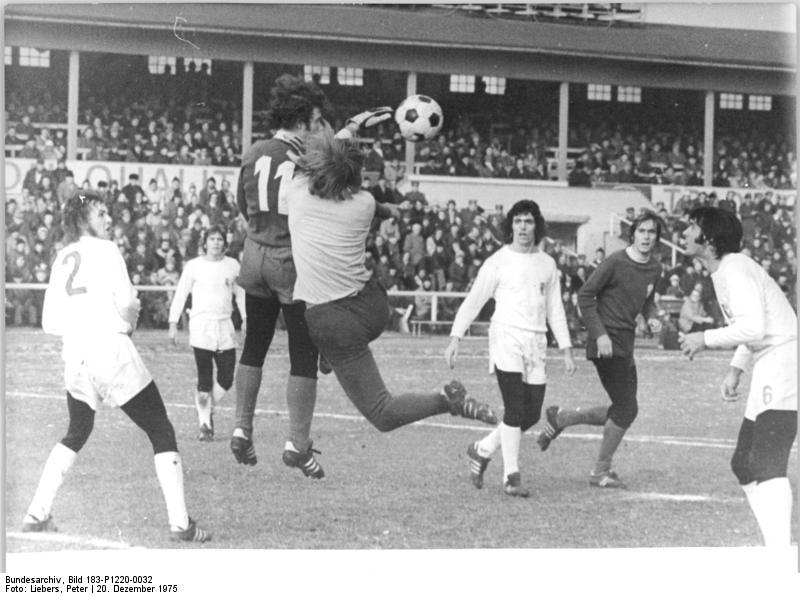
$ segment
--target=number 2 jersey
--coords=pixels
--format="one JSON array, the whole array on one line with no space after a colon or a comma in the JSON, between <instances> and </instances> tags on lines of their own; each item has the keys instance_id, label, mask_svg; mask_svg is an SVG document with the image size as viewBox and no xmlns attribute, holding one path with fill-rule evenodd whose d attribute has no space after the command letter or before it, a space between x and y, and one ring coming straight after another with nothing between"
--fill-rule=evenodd
<instances>
[{"instance_id":1,"label":"number 2 jersey","mask_svg":"<svg viewBox=\"0 0 800 595\"><path fill-rule=\"evenodd\" d=\"M79 240L64 247L58 252L52 265L51 277L45 295L42 318L42 327L46 333L61 336L64 344L64 358L81 352L83 347L96 341L99 337L115 333L128 333L133 330L132 325L121 313L138 304L137 294L130 281L125 263L116 245L111 241L84 235Z\"/></svg>"},{"instance_id":2,"label":"number 2 jersey","mask_svg":"<svg viewBox=\"0 0 800 595\"><path fill-rule=\"evenodd\" d=\"M283 130L279 130L272 139L256 142L243 156L237 190L237 204L248 223L247 237L262 245L279 247L291 245L288 221L288 206L286 192L295 172L295 165L288 153L300 155L304 149L301 139Z\"/></svg>"}]
</instances>

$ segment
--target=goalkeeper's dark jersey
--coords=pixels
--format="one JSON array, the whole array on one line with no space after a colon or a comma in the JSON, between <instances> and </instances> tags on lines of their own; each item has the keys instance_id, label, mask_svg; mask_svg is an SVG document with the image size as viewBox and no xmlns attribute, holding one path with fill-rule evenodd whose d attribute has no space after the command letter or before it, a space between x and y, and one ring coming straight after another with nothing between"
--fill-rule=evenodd
<instances>
[{"instance_id":1,"label":"goalkeeper's dark jersey","mask_svg":"<svg viewBox=\"0 0 800 595\"><path fill-rule=\"evenodd\" d=\"M298 155L303 151L302 141L297 137L281 130L273 138L255 143L243 156L237 190L237 204L248 223L247 234L248 238L262 245L279 247L290 245L286 190L295 172L295 162L287 155L288 151Z\"/></svg>"},{"instance_id":2,"label":"goalkeeper's dark jersey","mask_svg":"<svg viewBox=\"0 0 800 595\"><path fill-rule=\"evenodd\" d=\"M633 355L637 314L642 313L648 318L653 308L655 285L661 274L661 266L654 258L647 263L639 263L630 258L624 249L614 253L600 263L595 271L582 286L578 294L578 305L588 332L587 357L593 360L597 355L596 339L606 333L612 341L613 356L629 357Z\"/></svg>"}]
</instances>

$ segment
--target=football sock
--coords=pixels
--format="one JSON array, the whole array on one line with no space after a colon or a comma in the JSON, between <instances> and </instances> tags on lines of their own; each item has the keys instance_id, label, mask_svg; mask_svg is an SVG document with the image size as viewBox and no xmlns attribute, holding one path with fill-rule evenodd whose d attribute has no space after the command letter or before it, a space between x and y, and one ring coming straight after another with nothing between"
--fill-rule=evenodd
<instances>
[{"instance_id":1,"label":"football sock","mask_svg":"<svg viewBox=\"0 0 800 595\"><path fill-rule=\"evenodd\" d=\"M66 474L73 464L77 457L77 453L59 442L53 448L46 462L35 493L27 513L39 521L45 520L51 511L53 502Z\"/></svg>"},{"instance_id":2,"label":"football sock","mask_svg":"<svg viewBox=\"0 0 800 595\"><path fill-rule=\"evenodd\" d=\"M287 385L286 398L289 415L289 439L294 445L298 452L305 452L311 444L310 433L315 406L317 391L317 379L295 376L290 376Z\"/></svg>"},{"instance_id":3,"label":"football sock","mask_svg":"<svg viewBox=\"0 0 800 595\"><path fill-rule=\"evenodd\" d=\"M170 526L174 529L184 530L188 527L189 519L185 503L182 461L178 452L163 452L155 455L154 458L157 477L164 496Z\"/></svg>"},{"instance_id":4,"label":"football sock","mask_svg":"<svg viewBox=\"0 0 800 595\"><path fill-rule=\"evenodd\" d=\"M249 435L252 435L253 425L253 420L258 394L262 378L262 368L258 367L245 365L240 363L237 367L235 380L236 400L235 427L244 429Z\"/></svg>"},{"instance_id":5,"label":"football sock","mask_svg":"<svg viewBox=\"0 0 800 595\"><path fill-rule=\"evenodd\" d=\"M215 382L213 386L212 391L213 399L212 408L218 404L227 394L227 390L223 388L217 383Z\"/></svg>"},{"instance_id":6,"label":"football sock","mask_svg":"<svg viewBox=\"0 0 800 595\"><path fill-rule=\"evenodd\" d=\"M605 424L598 459L595 465L594 474L608 472L611 467L611 461L627 430L618 426L609 418Z\"/></svg>"},{"instance_id":7,"label":"football sock","mask_svg":"<svg viewBox=\"0 0 800 595\"><path fill-rule=\"evenodd\" d=\"M199 425L204 425L211 426L212 399L209 392L196 391L195 396L195 403L198 416Z\"/></svg>"},{"instance_id":8,"label":"football sock","mask_svg":"<svg viewBox=\"0 0 800 595\"><path fill-rule=\"evenodd\" d=\"M508 477L512 473L519 472L519 466L518 462L520 445L522 433L521 428L509 426L501 422L499 425L499 433L501 441L501 448L504 466L504 477Z\"/></svg>"},{"instance_id":9,"label":"football sock","mask_svg":"<svg viewBox=\"0 0 800 595\"><path fill-rule=\"evenodd\" d=\"M759 483L753 482L742 486L751 508L758 523L766 546L789 546L791 542L791 524L792 494L789 480L785 477L779 477Z\"/></svg>"},{"instance_id":10,"label":"football sock","mask_svg":"<svg viewBox=\"0 0 800 595\"><path fill-rule=\"evenodd\" d=\"M501 442L500 430L499 426L494 429L486 436L478 442L477 449L478 455L489 458L493 455L500 446Z\"/></svg>"},{"instance_id":11,"label":"football sock","mask_svg":"<svg viewBox=\"0 0 800 595\"><path fill-rule=\"evenodd\" d=\"M556 418L559 429L578 424L589 425L605 425L608 415L608 406L598 406L589 408L560 409Z\"/></svg>"}]
</instances>

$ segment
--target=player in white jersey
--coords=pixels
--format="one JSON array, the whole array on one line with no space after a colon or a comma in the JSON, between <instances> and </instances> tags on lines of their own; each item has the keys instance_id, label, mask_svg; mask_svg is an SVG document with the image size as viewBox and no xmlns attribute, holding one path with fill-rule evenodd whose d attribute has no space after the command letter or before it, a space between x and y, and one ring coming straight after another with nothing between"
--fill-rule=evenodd
<instances>
[{"instance_id":1,"label":"player in white jersey","mask_svg":"<svg viewBox=\"0 0 800 595\"><path fill-rule=\"evenodd\" d=\"M521 483L518 460L521 436L540 419L546 386L545 362L547 345L546 332L549 323L564 357L567 374L572 375L575 370L568 327L561 297L560 283L555 260L537 247L545 233L545 222L535 201L523 200L514 204L507 214L504 224L508 244L489 257L482 266L471 290L459 308L452 327L450 342L444 353L450 368L454 368L460 341L489 298L494 298L496 303L489 330L490 372L495 372L505 408L502 423L484 438L468 446L472 484L479 489L483 484L483 475L494 452L500 446L504 463L504 492L510 496L527 497L529 492Z\"/></svg>"},{"instance_id":2,"label":"player in white jersey","mask_svg":"<svg viewBox=\"0 0 800 595\"><path fill-rule=\"evenodd\" d=\"M215 407L226 394L233 384L236 352L235 331L231 317L233 312L233 298L235 298L245 326L246 322L245 298L244 291L236 282L240 267L238 260L225 256L227 241L225 230L220 226L213 226L204 232L203 244L206 253L187 262L179 280L169 311L169 338L177 344L177 325L188 297L192 296L189 324L189 343L193 349L198 375L195 403L200 427L199 440L210 441L214 438L213 412ZM216 382L213 377L214 363L217 367Z\"/></svg>"},{"instance_id":3,"label":"player in white jersey","mask_svg":"<svg viewBox=\"0 0 800 595\"><path fill-rule=\"evenodd\" d=\"M739 382L744 369L753 362L749 394L731 466L744 491L767 546L789 546L791 541L792 492L787 474L788 458L797 433L797 318L787 299L773 279L752 259L739 253L743 229L738 218L726 210L710 207L698 207L689 214L690 225L684 232L687 254L699 258L710 272L717 298L726 321L726 327L681 336L681 350L691 358L704 349L737 347L721 387L723 400L738 399Z\"/></svg>"},{"instance_id":4,"label":"player in white jersey","mask_svg":"<svg viewBox=\"0 0 800 595\"><path fill-rule=\"evenodd\" d=\"M56 531L51 510L58 490L92 431L98 402L102 401L111 406L119 406L147 435L153 447L156 473L164 496L173 540L205 542L211 537L188 516L184 498L183 471L173 427L169 420L159 391L130 338L138 317L140 302L130 281L124 261L115 244L108 240L111 218L101 197L93 192L81 191L68 199L64 207L63 220L69 242L56 256L44 301L42 321L44 332L62 337L65 381L69 422L67 434L51 451L23 523L23 532Z\"/></svg>"}]
</instances>

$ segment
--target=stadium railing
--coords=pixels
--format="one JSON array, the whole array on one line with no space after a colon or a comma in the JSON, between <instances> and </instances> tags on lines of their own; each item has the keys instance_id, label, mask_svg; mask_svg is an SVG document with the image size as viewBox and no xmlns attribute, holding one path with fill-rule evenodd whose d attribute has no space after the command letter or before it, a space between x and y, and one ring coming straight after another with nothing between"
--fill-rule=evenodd
<instances>
[{"instance_id":1,"label":"stadium railing","mask_svg":"<svg viewBox=\"0 0 800 595\"><path fill-rule=\"evenodd\" d=\"M430 319L409 321L409 323L417 335L423 326L433 326L437 325L446 326L452 325L452 320L440 320L440 299L462 299L467 296L467 292L442 291L407 291L388 291L388 297L393 298L407 298L414 299L419 297L431 299ZM7 299L12 291L27 290L43 291L47 288L47 284L37 283L5 283L5 289ZM176 286L156 285L135 285L134 287L137 291L144 292L170 293L175 291Z\"/></svg>"}]
</instances>

